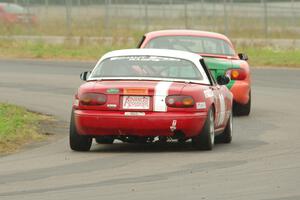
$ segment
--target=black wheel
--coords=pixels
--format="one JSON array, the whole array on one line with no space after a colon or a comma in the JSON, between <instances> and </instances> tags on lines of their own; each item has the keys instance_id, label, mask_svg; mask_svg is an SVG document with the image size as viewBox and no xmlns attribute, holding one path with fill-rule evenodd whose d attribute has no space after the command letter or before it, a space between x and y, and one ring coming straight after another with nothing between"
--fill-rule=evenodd
<instances>
[{"instance_id":1,"label":"black wheel","mask_svg":"<svg viewBox=\"0 0 300 200\"><path fill-rule=\"evenodd\" d=\"M72 111L71 118L69 134L69 144L71 149L75 151L89 151L92 143L92 138L87 136L79 135L76 128L74 118L74 111Z\"/></svg>"},{"instance_id":2,"label":"black wheel","mask_svg":"<svg viewBox=\"0 0 300 200\"><path fill-rule=\"evenodd\" d=\"M236 102L233 103L233 112L235 116L248 116L250 114L251 106L251 90L249 93L249 102L248 100L247 104L240 104Z\"/></svg>"},{"instance_id":3,"label":"black wheel","mask_svg":"<svg viewBox=\"0 0 300 200\"><path fill-rule=\"evenodd\" d=\"M109 136L99 136L95 138L96 142L99 144L113 144L114 140L114 138Z\"/></svg>"},{"instance_id":4,"label":"black wheel","mask_svg":"<svg viewBox=\"0 0 300 200\"><path fill-rule=\"evenodd\" d=\"M205 123L203 128L200 134L192 139L193 144L198 148L204 150L212 150L212 149L214 145L215 134L214 125L214 113L212 109L210 109Z\"/></svg>"},{"instance_id":5,"label":"black wheel","mask_svg":"<svg viewBox=\"0 0 300 200\"><path fill-rule=\"evenodd\" d=\"M224 132L216 137L216 141L219 143L231 143L232 139L233 125L233 120L232 113L231 113L229 118L225 129Z\"/></svg>"}]
</instances>

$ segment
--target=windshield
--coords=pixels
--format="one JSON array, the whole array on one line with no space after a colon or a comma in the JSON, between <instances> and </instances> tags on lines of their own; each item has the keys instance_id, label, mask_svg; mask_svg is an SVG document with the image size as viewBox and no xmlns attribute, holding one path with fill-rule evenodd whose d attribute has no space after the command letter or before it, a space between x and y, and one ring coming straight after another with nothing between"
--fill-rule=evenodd
<instances>
[{"instance_id":1,"label":"windshield","mask_svg":"<svg viewBox=\"0 0 300 200\"><path fill-rule=\"evenodd\" d=\"M149 41L145 48L169 49L170 49L187 51L200 54L211 54L220 55L233 56L236 54L235 53L231 46L225 41L221 39L207 37L191 36L162 36L153 39Z\"/></svg>"},{"instance_id":2,"label":"windshield","mask_svg":"<svg viewBox=\"0 0 300 200\"><path fill-rule=\"evenodd\" d=\"M103 60L95 69L91 75L91 78L119 77L152 78L177 79L200 80L204 80L200 72L196 66L191 62L186 60L175 58L164 57L152 56L126 56L122 57L114 57L107 59Z\"/></svg>"},{"instance_id":3,"label":"windshield","mask_svg":"<svg viewBox=\"0 0 300 200\"><path fill-rule=\"evenodd\" d=\"M20 14L25 14L26 12L26 10L22 7L18 5L14 4L7 4L5 7L5 11L9 13Z\"/></svg>"}]
</instances>

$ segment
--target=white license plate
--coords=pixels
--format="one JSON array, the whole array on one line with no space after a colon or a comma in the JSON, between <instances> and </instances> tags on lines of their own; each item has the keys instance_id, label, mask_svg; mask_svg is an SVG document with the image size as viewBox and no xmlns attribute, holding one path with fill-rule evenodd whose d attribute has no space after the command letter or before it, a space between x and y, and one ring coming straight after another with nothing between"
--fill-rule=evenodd
<instances>
[{"instance_id":1,"label":"white license plate","mask_svg":"<svg viewBox=\"0 0 300 200\"><path fill-rule=\"evenodd\" d=\"M123 96L123 109L149 109L150 105L150 97L146 96Z\"/></svg>"}]
</instances>

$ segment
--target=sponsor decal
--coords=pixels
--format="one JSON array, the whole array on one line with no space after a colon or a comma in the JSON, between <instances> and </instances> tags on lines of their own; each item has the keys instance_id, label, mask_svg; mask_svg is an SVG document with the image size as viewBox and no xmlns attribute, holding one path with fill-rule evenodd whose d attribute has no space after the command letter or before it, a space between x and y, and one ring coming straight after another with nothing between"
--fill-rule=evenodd
<instances>
[{"instance_id":1,"label":"sponsor decal","mask_svg":"<svg viewBox=\"0 0 300 200\"><path fill-rule=\"evenodd\" d=\"M173 82L166 82L162 81L158 83L155 88L154 99L154 111L159 112L166 112L167 110L167 106L165 102L165 98L167 97L169 89L172 83Z\"/></svg>"},{"instance_id":2,"label":"sponsor decal","mask_svg":"<svg viewBox=\"0 0 300 200\"><path fill-rule=\"evenodd\" d=\"M206 109L206 102L197 102L196 104L196 108L199 109Z\"/></svg>"},{"instance_id":3,"label":"sponsor decal","mask_svg":"<svg viewBox=\"0 0 300 200\"><path fill-rule=\"evenodd\" d=\"M173 133L176 129L177 120L173 120L171 125L170 128L170 129Z\"/></svg>"},{"instance_id":4,"label":"sponsor decal","mask_svg":"<svg viewBox=\"0 0 300 200\"><path fill-rule=\"evenodd\" d=\"M204 90L205 99L206 98L210 98L214 96L212 95L214 95L212 90L210 89L206 90Z\"/></svg>"},{"instance_id":5,"label":"sponsor decal","mask_svg":"<svg viewBox=\"0 0 300 200\"><path fill-rule=\"evenodd\" d=\"M109 94L117 94L121 91L117 88L109 88L109 90L108 88L106 92Z\"/></svg>"},{"instance_id":6,"label":"sponsor decal","mask_svg":"<svg viewBox=\"0 0 300 200\"><path fill-rule=\"evenodd\" d=\"M107 107L110 108L116 108L118 106L115 104L107 104Z\"/></svg>"},{"instance_id":7,"label":"sponsor decal","mask_svg":"<svg viewBox=\"0 0 300 200\"><path fill-rule=\"evenodd\" d=\"M128 95L148 95L148 89L146 88L124 88L123 94Z\"/></svg>"},{"instance_id":8,"label":"sponsor decal","mask_svg":"<svg viewBox=\"0 0 300 200\"><path fill-rule=\"evenodd\" d=\"M125 112L124 115L127 116L145 116L145 112Z\"/></svg>"},{"instance_id":9,"label":"sponsor decal","mask_svg":"<svg viewBox=\"0 0 300 200\"><path fill-rule=\"evenodd\" d=\"M163 57L151 56L122 56L118 57L114 57L109 59L112 60L121 60L138 61L150 61L154 62L165 61L175 61L179 62L181 61L180 59L172 58Z\"/></svg>"}]
</instances>

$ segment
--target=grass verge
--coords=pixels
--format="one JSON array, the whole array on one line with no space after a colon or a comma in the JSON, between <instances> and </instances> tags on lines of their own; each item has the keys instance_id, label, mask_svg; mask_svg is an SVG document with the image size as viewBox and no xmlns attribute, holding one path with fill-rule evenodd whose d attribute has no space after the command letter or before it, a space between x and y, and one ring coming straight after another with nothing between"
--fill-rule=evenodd
<instances>
[{"instance_id":1,"label":"grass verge","mask_svg":"<svg viewBox=\"0 0 300 200\"><path fill-rule=\"evenodd\" d=\"M4 154L13 152L25 145L35 141L41 141L47 137L39 133L39 132L38 123L49 118L38 114L32 113L28 111L24 108L12 105L0 103L0 154Z\"/></svg>"},{"instance_id":2,"label":"grass verge","mask_svg":"<svg viewBox=\"0 0 300 200\"><path fill-rule=\"evenodd\" d=\"M124 43L109 44L99 43L90 44L88 43L75 44L67 41L63 44L48 44L40 42L12 41L8 41L0 40L0 57L7 58L21 58L44 59L69 60L96 60L100 58L100 56L109 51L118 49L131 48L136 48L132 44ZM251 66L261 66L284 67L300 67L300 49L279 49L274 47L260 46L255 46L243 46L238 49L238 52L243 52L249 55L249 62ZM138 43L135 40L134 43Z\"/></svg>"},{"instance_id":3,"label":"grass verge","mask_svg":"<svg viewBox=\"0 0 300 200\"><path fill-rule=\"evenodd\" d=\"M300 68L300 49L290 49L282 50L270 47L246 47L241 51L247 53L249 57L249 62L251 66L258 66L285 67L296 67Z\"/></svg>"}]
</instances>

